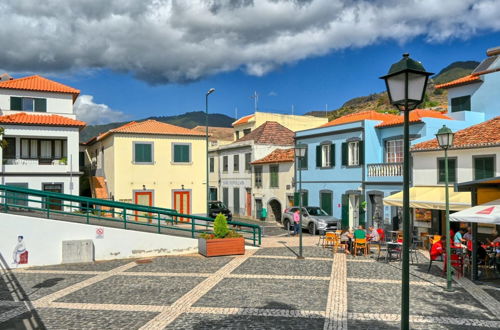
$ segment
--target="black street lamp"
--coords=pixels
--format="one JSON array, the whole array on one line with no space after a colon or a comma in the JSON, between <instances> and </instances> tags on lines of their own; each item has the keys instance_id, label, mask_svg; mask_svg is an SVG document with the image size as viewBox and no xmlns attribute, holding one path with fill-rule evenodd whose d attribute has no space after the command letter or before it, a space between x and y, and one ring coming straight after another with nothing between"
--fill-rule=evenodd
<instances>
[{"instance_id":1,"label":"black street lamp","mask_svg":"<svg viewBox=\"0 0 500 330\"><path fill-rule=\"evenodd\" d=\"M207 198L206 204L206 208L207 216L208 218L210 213L209 200L210 202L209 193L209 145L208 124L209 126L208 119L208 96L214 92L215 92L215 88L212 88L207 91L206 96L205 102L206 108L206 116L205 120L206 124L206 200Z\"/></svg>"},{"instance_id":2,"label":"black street lamp","mask_svg":"<svg viewBox=\"0 0 500 330\"><path fill-rule=\"evenodd\" d=\"M302 211L303 205L302 190L302 180L301 176L302 168L302 162L305 156L307 149L307 145L303 144L297 144L295 147L295 156L297 157L297 161L299 172L299 211L300 218L299 225L299 254L298 259L304 259L303 254L302 230Z\"/></svg>"},{"instance_id":3,"label":"black street lamp","mask_svg":"<svg viewBox=\"0 0 500 330\"><path fill-rule=\"evenodd\" d=\"M401 329L405 330L409 329L409 259L410 235L410 209L409 205L410 165L409 142L409 115L410 111L415 109L424 99L427 82L432 73L426 72L421 63L410 58L409 54L405 53L400 61L392 65L387 75L380 78L385 80L390 103L400 110L404 112L404 142L403 187L403 239L402 262L402 288L401 321Z\"/></svg>"},{"instance_id":4,"label":"black street lamp","mask_svg":"<svg viewBox=\"0 0 500 330\"><path fill-rule=\"evenodd\" d=\"M451 258L451 242L450 231L449 208L449 194L448 187L449 183L448 170L448 155L447 151L453 144L454 134L451 129L443 125L442 129L439 129L436 135L439 146L444 149L445 155L445 161L444 165L445 169L445 207L446 213L445 217L446 227L446 258L447 280L447 284L446 291L452 291Z\"/></svg>"}]
</instances>

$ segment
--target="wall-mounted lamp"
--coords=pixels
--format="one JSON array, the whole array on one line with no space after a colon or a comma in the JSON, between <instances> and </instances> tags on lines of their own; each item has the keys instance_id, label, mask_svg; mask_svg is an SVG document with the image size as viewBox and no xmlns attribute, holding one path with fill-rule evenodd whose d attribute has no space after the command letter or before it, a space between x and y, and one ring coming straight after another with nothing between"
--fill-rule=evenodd
<instances>
[{"instance_id":1,"label":"wall-mounted lamp","mask_svg":"<svg viewBox=\"0 0 500 330\"><path fill-rule=\"evenodd\" d=\"M144 191L145 189L146 191L146 186L145 185L142 186Z\"/></svg>"},{"instance_id":2,"label":"wall-mounted lamp","mask_svg":"<svg viewBox=\"0 0 500 330\"><path fill-rule=\"evenodd\" d=\"M182 183L181 187L181 190L184 190L184 185Z\"/></svg>"}]
</instances>

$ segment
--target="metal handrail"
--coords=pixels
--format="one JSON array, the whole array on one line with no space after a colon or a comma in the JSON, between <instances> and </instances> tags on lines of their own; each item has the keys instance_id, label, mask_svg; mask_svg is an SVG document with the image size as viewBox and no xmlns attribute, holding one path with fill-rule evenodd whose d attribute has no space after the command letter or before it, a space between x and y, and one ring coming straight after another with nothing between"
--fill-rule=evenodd
<instances>
[{"instance_id":1,"label":"metal handrail","mask_svg":"<svg viewBox=\"0 0 500 330\"><path fill-rule=\"evenodd\" d=\"M124 229L131 229L126 225L133 225L148 226L157 228L158 233L162 233L162 229L191 232L191 237L195 239L195 234L207 232L209 228L213 228L214 219L196 215L182 214L172 209L148 206L93 198L31 189L12 186L0 185L1 198L0 211L8 213L11 208L22 209L30 211L43 211L47 218L54 214L62 214L86 218L86 223L90 224L91 220L102 220L112 222L122 222ZM256 246L261 244L261 227L255 224L250 224L237 221L228 221L229 225L238 226L234 230L242 234L246 240L250 240ZM190 219L190 222L181 222L179 218ZM187 228L178 225L185 224ZM39 203L39 207L32 205ZM129 221L132 217L136 221ZM34 200L33 197L42 197ZM97 206L106 208L95 208Z\"/></svg>"}]
</instances>

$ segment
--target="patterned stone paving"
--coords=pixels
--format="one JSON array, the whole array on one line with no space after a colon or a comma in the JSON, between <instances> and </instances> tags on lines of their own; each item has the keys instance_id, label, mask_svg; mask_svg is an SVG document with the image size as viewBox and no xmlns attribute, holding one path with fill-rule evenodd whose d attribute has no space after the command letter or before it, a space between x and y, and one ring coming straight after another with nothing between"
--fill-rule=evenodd
<instances>
[{"instance_id":1,"label":"patterned stone paving","mask_svg":"<svg viewBox=\"0 0 500 330\"><path fill-rule=\"evenodd\" d=\"M172 256L156 258L149 263L137 263L131 259L87 264L60 265L5 272L0 267L0 329L274 329L399 329L401 266L399 262L384 263L372 257L353 257L316 246L317 237L305 236L303 253L306 259L298 261L297 237L264 237L262 249L249 249L245 255L233 257L207 258L196 256ZM500 329L499 297L497 287L475 285L466 279L457 279L453 284L456 291L449 293L442 291L445 284L438 264L427 273L427 260L422 256L417 264L411 266L411 314L410 321L412 329Z\"/></svg>"}]
</instances>

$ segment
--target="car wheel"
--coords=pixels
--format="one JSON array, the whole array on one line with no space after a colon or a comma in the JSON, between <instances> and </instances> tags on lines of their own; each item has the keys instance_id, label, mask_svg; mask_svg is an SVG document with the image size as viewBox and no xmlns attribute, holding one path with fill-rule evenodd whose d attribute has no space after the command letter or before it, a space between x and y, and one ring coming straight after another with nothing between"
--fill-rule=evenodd
<instances>
[{"instance_id":1,"label":"car wheel","mask_svg":"<svg viewBox=\"0 0 500 330\"><path fill-rule=\"evenodd\" d=\"M316 234L315 230L315 226L313 222L310 222L308 225L308 230L310 234L310 235L314 235Z\"/></svg>"},{"instance_id":2,"label":"car wheel","mask_svg":"<svg viewBox=\"0 0 500 330\"><path fill-rule=\"evenodd\" d=\"M283 221L283 225L284 229L290 231L290 223L288 219L286 219Z\"/></svg>"}]
</instances>

